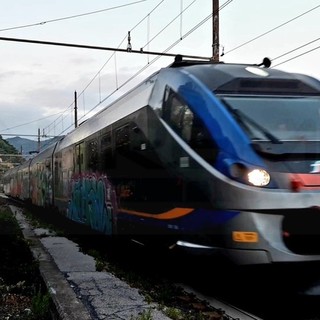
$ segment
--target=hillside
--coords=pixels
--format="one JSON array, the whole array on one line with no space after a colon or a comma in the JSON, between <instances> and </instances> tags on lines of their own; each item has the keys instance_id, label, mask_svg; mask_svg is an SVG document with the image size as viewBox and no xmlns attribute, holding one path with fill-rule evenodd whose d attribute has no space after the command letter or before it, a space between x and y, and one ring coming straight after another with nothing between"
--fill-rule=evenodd
<instances>
[{"instance_id":1,"label":"hillside","mask_svg":"<svg viewBox=\"0 0 320 320\"><path fill-rule=\"evenodd\" d=\"M30 157L30 153L31 154L38 151L38 141L28 139L19 137L14 137L12 138L7 138L6 141L10 144L23 155L27 157ZM40 141L40 150L44 150L54 142L58 140L62 137L54 137L56 138L49 139L42 141Z\"/></svg>"},{"instance_id":2,"label":"hillside","mask_svg":"<svg viewBox=\"0 0 320 320\"><path fill-rule=\"evenodd\" d=\"M0 154L18 154L18 150L8 141L4 140L0 135Z\"/></svg>"},{"instance_id":3,"label":"hillside","mask_svg":"<svg viewBox=\"0 0 320 320\"><path fill-rule=\"evenodd\" d=\"M0 136L0 181L3 174L7 169L12 167L24 161L24 160L18 153L17 149L8 142L6 140L2 139L2 136Z\"/></svg>"}]
</instances>

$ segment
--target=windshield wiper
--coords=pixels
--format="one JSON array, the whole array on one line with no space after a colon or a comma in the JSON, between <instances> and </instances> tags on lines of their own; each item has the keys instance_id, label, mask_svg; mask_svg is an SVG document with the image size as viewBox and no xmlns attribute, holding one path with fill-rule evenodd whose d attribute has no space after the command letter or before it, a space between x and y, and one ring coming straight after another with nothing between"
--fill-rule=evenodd
<instances>
[{"instance_id":1,"label":"windshield wiper","mask_svg":"<svg viewBox=\"0 0 320 320\"><path fill-rule=\"evenodd\" d=\"M227 106L228 110L236 117L236 119L246 127L247 127L245 123L246 122L251 125L257 129L268 139L273 143L276 144L281 144L282 142L274 135L268 131L268 130L252 119L240 110L234 108L228 103L223 99L222 98L223 103Z\"/></svg>"}]
</instances>

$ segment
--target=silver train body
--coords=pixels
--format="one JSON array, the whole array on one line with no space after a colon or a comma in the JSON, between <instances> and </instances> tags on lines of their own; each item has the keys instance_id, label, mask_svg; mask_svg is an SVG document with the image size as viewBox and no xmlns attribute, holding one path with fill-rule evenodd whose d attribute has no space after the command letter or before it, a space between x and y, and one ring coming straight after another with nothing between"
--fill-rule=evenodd
<instances>
[{"instance_id":1,"label":"silver train body","mask_svg":"<svg viewBox=\"0 0 320 320\"><path fill-rule=\"evenodd\" d=\"M248 265L320 261L320 84L318 80L305 75L293 74L254 65L181 61L160 70L32 159L6 173L3 183L6 195L30 201L34 205L53 208L70 219L108 235L127 235L140 241L151 240L196 253L226 258L237 264Z\"/></svg>"}]
</instances>

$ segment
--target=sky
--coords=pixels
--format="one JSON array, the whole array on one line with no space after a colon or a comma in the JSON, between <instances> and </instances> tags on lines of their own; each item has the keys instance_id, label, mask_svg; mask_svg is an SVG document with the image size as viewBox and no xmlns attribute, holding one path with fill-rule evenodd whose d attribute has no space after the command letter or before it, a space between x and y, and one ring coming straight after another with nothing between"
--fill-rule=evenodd
<instances>
[{"instance_id":1,"label":"sky","mask_svg":"<svg viewBox=\"0 0 320 320\"><path fill-rule=\"evenodd\" d=\"M206 57L212 57L212 0L35 0L0 0L0 134L4 138L19 136L36 140L39 131L42 140L72 131L74 127L74 111L75 91L77 96L78 124L103 108L157 70L167 66L173 62L173 57L81 48L10 41L4 39L24 39L28 40L101 47L127 49L129 31L132 49L153 52L179 54ZM304 73L320 79L320 65L319 61L320 49L320 0L219 0L219 42L220 62L259 63L266 57L272 60L271 67L290 72Z\"/></svg>"}]
</instances>

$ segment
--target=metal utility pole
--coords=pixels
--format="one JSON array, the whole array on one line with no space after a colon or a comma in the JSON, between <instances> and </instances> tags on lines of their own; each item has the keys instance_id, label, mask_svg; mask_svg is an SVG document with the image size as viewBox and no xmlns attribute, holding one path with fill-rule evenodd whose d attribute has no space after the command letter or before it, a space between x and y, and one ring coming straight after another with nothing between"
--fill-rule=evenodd
<instances>
[{"instance_id":1,"label":"metal utility pole","mask_svg":"<svg viewBox=\"0 0 320 320\"><path fill-rule=\"evenodd\" d=\"M212 60L215 62L219 62L219 46L220 48L219 41L219 0L212 0L212 8L213 12L212 19L212 45L213 51Z\"/></svg>"},{"instance_id":2,"label":"metal utility pole","mask_svg":"<svg viewBox=\"0 0 320 320\"><path fill-rule=\"evenodd\" d=\"M40 152L40 128L38 128L38 150L36 151Z\"/></svg>"},{"instance_id":3,"label":"metal utility pole","mask_svg":"<svg viewBox=\"0 0 320 320\"><path fill-rule=\"evenodd\" d=\"M74 112L75 118L75 127L76 129L78 125L77 114L77 93L75 90L74 95L74 102L75 106L74 107L74 111L75 113Z\"/></svg>"}]
</instances>

